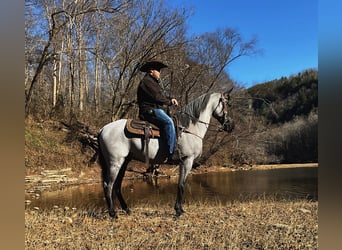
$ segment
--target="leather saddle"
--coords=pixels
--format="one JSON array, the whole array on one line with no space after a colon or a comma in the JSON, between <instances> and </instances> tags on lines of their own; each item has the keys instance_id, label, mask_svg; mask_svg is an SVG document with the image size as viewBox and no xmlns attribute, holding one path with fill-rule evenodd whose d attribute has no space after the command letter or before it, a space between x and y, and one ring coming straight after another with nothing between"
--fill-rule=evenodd
<instances>
[{"instance_id":1,"label":"leather saddle","mask_svg":"<svg viewBox=\"0 0 342 250\"><path fill-rule=\"evenodd\" d=\"M153 124L143 120L127 119L126 125L125 127L126 131L127 131L133 135L138 136L144 138L145 146L145 162L148 169L149 166L149 144L150 138L160 138L160 130L157 126ZM177 139L179 130L176 130L176 137Z\"/></svg>"},{"instance_id":2,"label":"leather saddle","mask_svg":"<svg viewBox=\"0 0 342 250\"><path fill-rule=\"evenodd\" d=\"M129 133L140 136L144 136L148 135L148 137L160 137L160 132L159 128L155 125L146 121L140 120L131 119L127 119L126 128Z\"/></svg>"}]
</instances>

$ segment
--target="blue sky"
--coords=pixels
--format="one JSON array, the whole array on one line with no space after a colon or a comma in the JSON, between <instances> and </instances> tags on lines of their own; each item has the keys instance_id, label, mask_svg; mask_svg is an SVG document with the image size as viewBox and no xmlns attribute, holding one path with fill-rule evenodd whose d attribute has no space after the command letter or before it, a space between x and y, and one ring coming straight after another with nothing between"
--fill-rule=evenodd
<instances>
[{"instance_id":1,"label":"blue sky","mask_svg":"<svg viewBox=\"0 0 342 250\"><path fill-rule=\"evenodd\" d=\"M227 27L237 29L244 39L247 40L255 36L258 41L257 48L263 50L262 54L251 57L241 57L228 66L226 70L232 79L236 81L244 87L249 87L255 84L292 75L309 68L318 68L318 0L185 0L172 0L171 4L179 7L183 5L193 7L193 15L187 20L188 34L191 35L214 31L218 28L225 28Z\"/></svg>"}]
</instances>

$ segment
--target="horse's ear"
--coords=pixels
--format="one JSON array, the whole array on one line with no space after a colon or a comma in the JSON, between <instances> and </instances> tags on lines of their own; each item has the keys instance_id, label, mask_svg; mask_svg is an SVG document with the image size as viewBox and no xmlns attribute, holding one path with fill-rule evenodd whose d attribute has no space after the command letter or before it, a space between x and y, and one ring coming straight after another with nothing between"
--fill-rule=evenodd
<instances>
[{"instance_id":1,"label":"horse's ear","mask_svg":"<svg viewBox=\"0 0 342 250\"><path fill-rule=\"evenodd\" d=\"M229 90L224 93L226 95L224 96L229 96L232 91L234 87L231 87Z\"/></svg>"}]
</instances>

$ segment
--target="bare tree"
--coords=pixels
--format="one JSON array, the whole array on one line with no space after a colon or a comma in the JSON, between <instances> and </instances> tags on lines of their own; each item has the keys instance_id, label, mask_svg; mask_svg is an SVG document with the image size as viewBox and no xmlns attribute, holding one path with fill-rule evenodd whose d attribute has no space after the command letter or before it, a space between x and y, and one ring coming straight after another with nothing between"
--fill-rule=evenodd
<instances>
[{"instance_id":1,"label":"bare tree","mask_svg":"<svg viewBox=\"0 0 342 250\"><path fill-rule=\"evenodd\" d=\"M101 3L84 1L76 1L67 5L63 2L55 1L46 1L43 0L39 1L35 1L35 5L45 7L48 26L47 38L42 50L41 55L31 81L25 85L27 86L25 93L25 113L28 114L33 91L39 77L48 60L53 57L53 46L61 42L58 35L64 32L72 38L73 38L72 33L75 27L74 24L76 18L91 13L97 12L116 13L118 12L127 5L128 1L101 1ZM71 74L71 90L74 91L75 69L73 63L69 61L69 67ZM69 40L68 53L72 55L70 50L73 40ZM52 9L48 7L53 5ZM65 32L69 30L69 33ZM72 56L71 59L75 59Z\"/></svg>"}]
</instances>

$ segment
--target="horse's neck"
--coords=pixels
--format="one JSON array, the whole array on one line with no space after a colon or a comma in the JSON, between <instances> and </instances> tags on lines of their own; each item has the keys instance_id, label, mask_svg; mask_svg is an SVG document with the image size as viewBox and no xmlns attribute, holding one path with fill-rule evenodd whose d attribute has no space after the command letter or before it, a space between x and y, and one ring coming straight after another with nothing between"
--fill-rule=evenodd
<instances>
[{"instance_id":1,"label":"horse's neck","mask_svg":"<svg viewBox=\"0 0 342 250\"><path fill-rule=\"evenodd\" d=\"M215 104L214 106L213 102L209 102L205 110L204 110L200 113L198 121L195 125L197 132L203 139L208 129L212 114L215 108Z\"/></svg>"}]
</instances>

